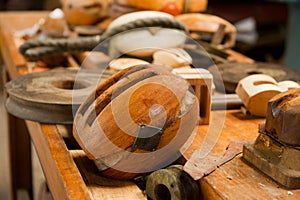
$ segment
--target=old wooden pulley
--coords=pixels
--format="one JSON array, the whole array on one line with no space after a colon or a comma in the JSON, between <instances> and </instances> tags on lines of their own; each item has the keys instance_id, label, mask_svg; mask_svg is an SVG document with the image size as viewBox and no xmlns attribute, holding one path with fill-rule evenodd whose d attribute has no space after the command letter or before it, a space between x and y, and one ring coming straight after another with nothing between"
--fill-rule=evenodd
<instances>
[{"instance_id":1,"label":"old wooden pulley","mask_svg":"<svg viewBox=\"0 0 300 200\"><path fill-rule=\"evenodd\" d=\"M176 20L177 19L185 24L188 28L190 32L191 37L196 40L202 40L207 41L216 46L220 48L230 48L235 45L236 35L236 30L235 26L228 21L220 17L213 15L209 14L197 13L187 13L176 16Z\"/></svg>"},{"instance_id":2,"label":"old wooden pulley","mask_svg":"<svg viewBox=\"0 0 300 200\"><path fill-rule=\"evenodd\" d=\"M136 177L137 175L156 170L165 166L176 160L180 154L178 150L182 147L193 132L197 124L199 111L198 102L188 82L164 69L162 66L150 65L140 65L124 69L114 75L99 85L96 89L84 102L77 111L74 121L73 135L82 148L87 154L90 159L94 161L96 165L103 175L113 178L120 179L128 179Z\"/></svg>"},{"instance_id":3,"label":"old wooden pulley","mask_svg":"<svg viewBox=\"0 0 300 200\"><path fill-rule=\"evenodd\" d=\"M109 53L112 56L120 54L127 54L136 57L146 57L150 56L157 50L161 49L182 47L186 41L186 34L188 31L185 25L171 15L163 12L153 11L140 11L138 12L133 12L119 17L110 23L107 29L108 31L116 29L119 27L125 27L130 24L139 20L142 22L137 26L123 31L113 37L110 42ZM164 19L160 22L159 19Z\"/></svg>"},{"instance_id":4,"label":"old wooden pulley","mask_svg":"<svg viewBox=\"0 0 300 200\"><path fill-rule=\"evenodd\" d=\"M237 85L240 80L250 75L257 74L264 74L273 77L277 82L286 80L299 81L300 79L300 74L293 70L278 64L261 62L257 62L255 63L226 63L217 65L217 67L210 67L209 70L215 78L213 79L217 89L223 88L224 84L226 92L230 93L234 93Z\"/></svg>"},{"instance_id":5,"label":"old wooden pulley","mask_svg":"<svg viewBox=\"0 0 300 200\"><path fill-rule=\"evenodd\" d=\"M20 76L6 84L6 89L9 95L6 103L6 107L9 113L23 119L46 123L65 124L73 124L73 118L72 107L77 109L84 100L88 94L92 91L94 86L97 85L98 79L98 75L94 73L86 71L81 71L80 76L76 77L78 70L62 68L47 71L29 74Z\"/></svg>"},{"instance_id":6,"label":"old wooden pulley","mask_svg":"<svg viewBox=\"0 0 300 200\"><path fill-rule=\"evenodd\" d=\"M149 10L162 11L173 15L177 15L181 13L200 12L205 11L205 10L207 6L207 0L117 0L113 1L118 5L136 9L137 10Z\"/></svg>"}]
</instances>

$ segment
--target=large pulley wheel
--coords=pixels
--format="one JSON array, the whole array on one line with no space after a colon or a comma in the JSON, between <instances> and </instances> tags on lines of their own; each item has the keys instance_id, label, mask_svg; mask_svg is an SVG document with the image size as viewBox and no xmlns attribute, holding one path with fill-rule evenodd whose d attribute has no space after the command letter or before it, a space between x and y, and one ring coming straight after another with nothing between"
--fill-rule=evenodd
<instances>
[{"instance_id":1,"label":"large pulley wheel","mask_svg":"<svg viewBox=\"0 0 300 200\"><path fill-rule=\"evenodd\" d=\"M92 91L94 86L97 85L98 79L98 75L87 71L81 71L81 77L76 77L78 71L64 68L60 68L43 72L29 74L18 77L6 84L6 89L9 95L6 103L6 107L9 113L20 118L44 123L67 124L73 124L73 114L72 109L78 107L83 102L87 95Z\"/></svg>"},{"instance_id":2,"label":"large pulley wheel","mask_svg":"<svg viewBox=\"0 0 300 200\"><path fill-rule=\"evenodd\" d=\"M148 197L152 200L196 200L200 199L200 192L199 188L198 183L191 178L184 170L183 172L183 167L179 165L174 165L165 169L161 169L154 172L147 177L146 188L146 193Z\"/></svg>"},{"instance_id":3,"label":"large pulley wheel","mask_svg":"<svg viewBox=\"0 0 300 200\"><path fill-rule=\"evenodd\" d=\"M178 158L179 150L187 140L193 132L197 124L199 111L197 99L193 93L189 84L183 79L169 72L161 67L152 65L140 65L125 69L115 74L97 87L95 91L90 95L80 107L77 112L74 121L73 135L82 148L87 154L90 159L94 161L96 165L103 175L113 178L120 179L130 179L135 177L139 174L150 172L165 166Z\"/></svg>"},{"instance_id":4,"label":"large pulley wheel","mask_svg":"<svg viewBox=\"0 0 300 200\"><path fill-rule=\"evenodd\" d=\"M234 93L237 85L240 80L250 75L257 74L265 74L270 76L274 78L278 82L286 80L299 81L300 79L300 74L293 70L285 67L281 65L272 63L257 62L255 63L226 63L217 65L217 68L213 66L208 69L214 76L214 82L218 90L218 88L222 89L224 84L226 92L230 93Z\"/></svg>"}]
</instances>

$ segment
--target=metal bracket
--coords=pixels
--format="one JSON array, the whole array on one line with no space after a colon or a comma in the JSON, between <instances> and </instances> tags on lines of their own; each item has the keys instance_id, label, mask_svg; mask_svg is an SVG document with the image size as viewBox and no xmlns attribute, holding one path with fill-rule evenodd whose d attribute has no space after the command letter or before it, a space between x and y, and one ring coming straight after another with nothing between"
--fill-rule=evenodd
<instances>
[{"instance_id":1,"label":"metal bracket","mask_svg":"<svg viewBox=\"0 0 300 200\"><path fill-rule=\"evenodd\" d=\"M137 136L133 144L132 149L135 150L137 149L149 151L155 151L157 148L160 142L163 132L161 128L156 127L142 124L139 127Z\"/></svg>"}]
</instances>

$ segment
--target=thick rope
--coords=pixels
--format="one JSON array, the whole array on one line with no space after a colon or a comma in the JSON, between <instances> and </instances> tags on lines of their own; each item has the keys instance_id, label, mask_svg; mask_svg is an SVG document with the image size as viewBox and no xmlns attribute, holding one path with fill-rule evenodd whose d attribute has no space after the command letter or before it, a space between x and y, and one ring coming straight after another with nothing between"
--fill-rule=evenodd
<instances>
[{"instance_id":1,"label":"thick rope","mask_svg":"<svg viewBox=\"0 0 300 200\"><path fill-rule=\"evenodd\" d=\"M110 37L122 32L133 29L137 28L150 27L159 27L166 28L182 30L188 34L188 30L184 24L174 18L169 18L161 17L159 18L138 19L132 22L110 29L108 29L100 36L83 37L62 39L48 39L44 40L36 39L29 40L20 46L19 51L25 57L30 60L37 60L41 57L56 53L69 52L75 52L90 51L94 49L97 45Z\"/></svg>"}]
</instances>

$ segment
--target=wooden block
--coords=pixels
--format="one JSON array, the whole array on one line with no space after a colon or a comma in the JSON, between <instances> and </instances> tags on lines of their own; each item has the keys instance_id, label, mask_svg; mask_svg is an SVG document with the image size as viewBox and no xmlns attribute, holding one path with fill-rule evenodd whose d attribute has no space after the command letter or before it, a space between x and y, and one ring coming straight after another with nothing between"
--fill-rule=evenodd
<instances>
[{"instance_id":1,"label":"wooden block","mask_svg":"<svg viewBox=\"0 0 300 200\"><path fill-rule=\"evenodd\" d=\"M212 76L208 70L197 68L178 68L173 70L173 72L182 77L190 83L194 90L195 94L199 101L200 115L200 119L199 124L209 124L210 119L211 105L212 83Z\"/></svg>"},{"instance_id":2,"label":"wooden block","mask_svg":"<svg viewBox=\"0 0 300 200\"><path fill-rule=\"evenodd\" d=\"M266 199L270 200L275 199L288 199L299 200L300 190L288 190L285 188L281 187L256 169L246 164L240 156L236 157L236 158L220 167L212 173L200 180L201 191L204 199L218 200L255 199ZM249 115L243 115L240 110L226 110L226 119L219 139L217 143L214 147L210 155L221 157L224 153L231 140L255 140L258 134L257 129L258 124L265 122L265 119ZM192 144L187 151L183 152L184 157L187 159L191 158L192 153L205 143L205 139L207 135L207 132L211 125L199 126L199 131ZM222 120L222 110L211 112L211 119Z\"/></svg>"},{"instance_id":3,"label":"wooden block","mask_svg":"<svg viewBox=\"0 0 300 200\"><path fill-rule=\"evenodd\" d=\"M175 68L189 66L191 63L192 65L192 59L190 55L184 50L180 48L168 48L170 49L165 49L156 51L153 55L153 64L164 65L172 67L170 68Z\"/></svg>"},{"instance_id":4,"label":"wooden block","mask_svg":"<svg viewBox=\"0 0 300 200\"><path fill-rule=\"evenodd\" d=\"M119 58L112 60L109 64L109 68L115 70L115 71L119 71L129 67L136 66L136 65L149 64L149 63L143 60L134 58Z\"/></svg>"},{"instance_id":5,"label":"wooden block","mask_svg":"<svg viewBox=\"0 0 300 200\"><path fill-rule=\"evenodd\" d=\"M71 150L70 152L79 170L81 175L85 181L86 186L91 195L93 199L111 199L115 200L120 199L142 200L146 200L146 196L143 193L133 182L129 181L123 181L106 178L100 175L98 170L94 164L86 155L83 150Z\"/></svg>"},{"instance_id":6,"label":"wooden block","mask_svg":"<svg viewBox=\"0 0 300 200\"><path fill-rule=\"evenodd\" d=\"M267 175L281 185L287 188L292 189L300 189L300 151L295 148L285 145L280 144L279 142L273 139L269 136L267 134L261 133L253 144L248 144L244 146L243 153L243 158L249 163L253 165L257 168L262 172Z\"/></svg>"},{"instance_id":7,"label":"wooden block","mask_svg":"<svg viewBox=\"0 0 300 200\"><path fill-rule=\"evenodd\" d=\"M271 77L267 75L259 74L255 75L252 75L245 78L240 81L236 89L236 92L249 112L254 115L259 116L265 116L266 114L267 108L267 104L270 99L277 94L278 94L284 90L280 89L277 85L277 82Z\"/></svg>"},{"instance_id":8,"label":"wooden block","mask_svg":"<svg viewBox=\"0 0 300 200\"><path fill-rule=\"evenodd\" d=\"M289 90L295 88L300 88L299 84L296 82L288 80L284 81L278 82L278 87L284 90Z\"/></svg>"}]
</instances>

